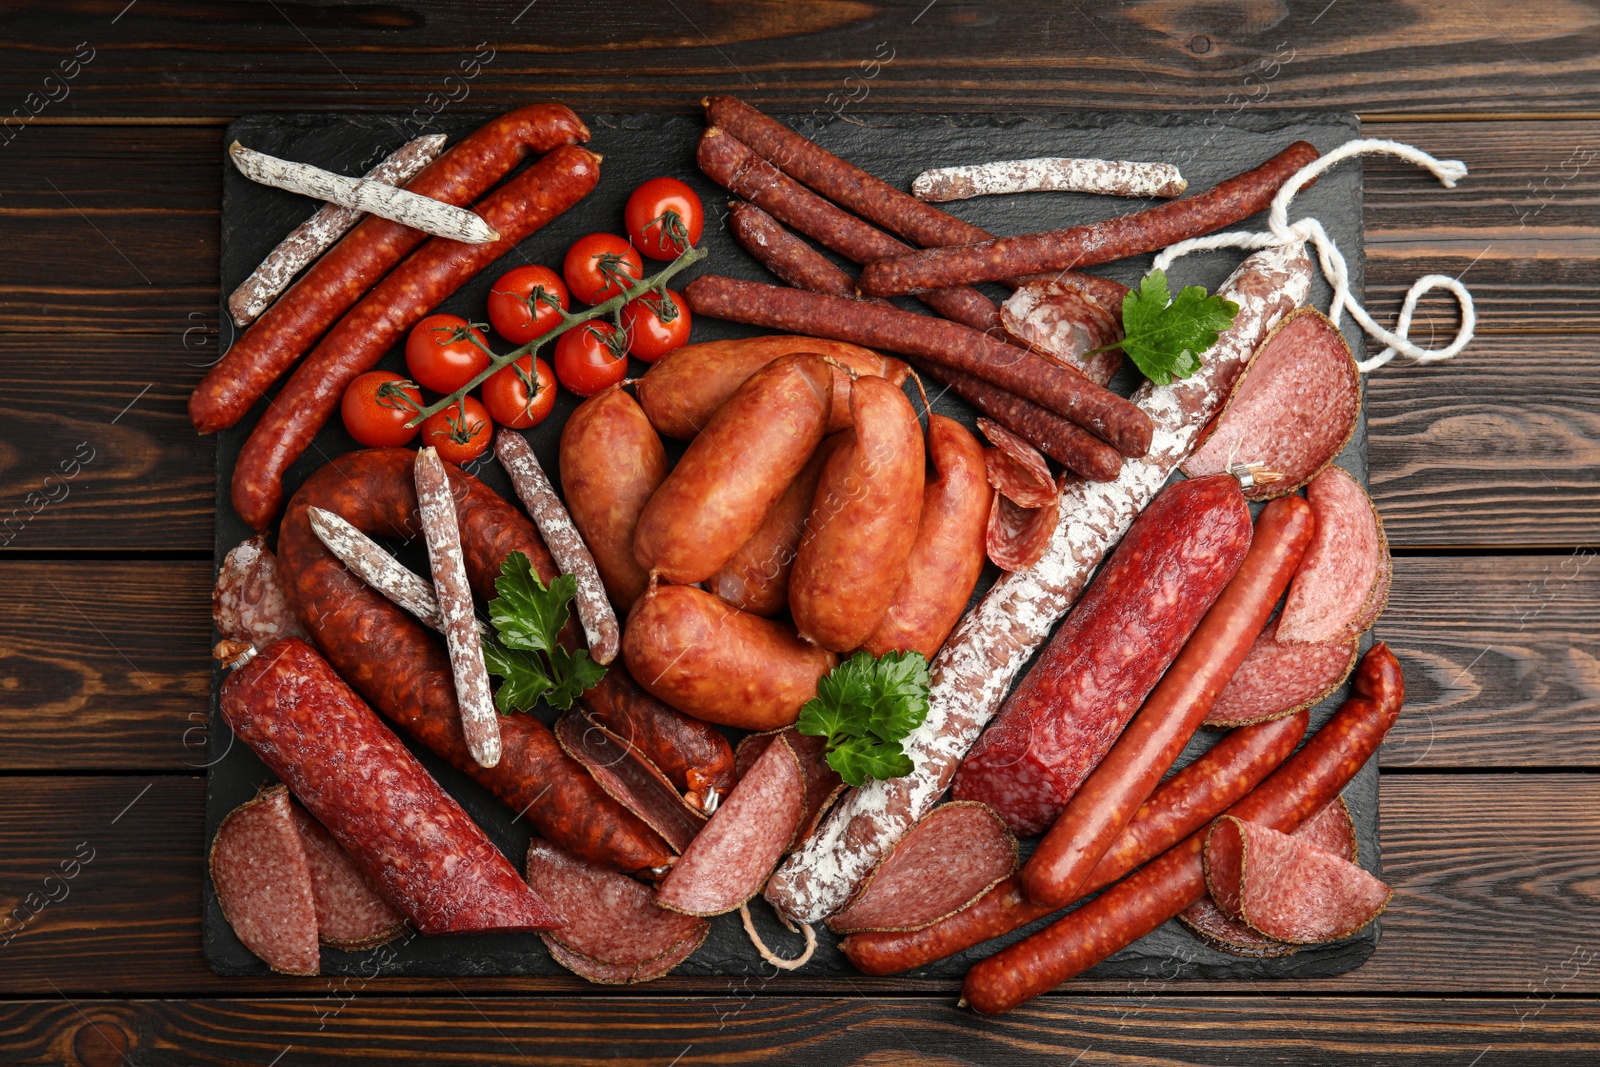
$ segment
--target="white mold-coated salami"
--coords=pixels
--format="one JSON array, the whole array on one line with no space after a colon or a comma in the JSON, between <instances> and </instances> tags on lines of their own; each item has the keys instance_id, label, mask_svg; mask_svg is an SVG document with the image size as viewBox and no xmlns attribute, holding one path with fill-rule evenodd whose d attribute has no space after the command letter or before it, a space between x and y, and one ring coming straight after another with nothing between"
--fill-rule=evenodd
<instances>
[{"instance_id":1,"label":"white mold-coated salami","mask_svg":"<svg viewBox=\"0 0 1600 1067\"><path fill-rule=\"evenodd\" d=\"M1188 184L1177 167L1171 164L1082 158L1042 157L931 169L920 173L911 186L913 195L927 202L943 202L982 196L1041 191L1063 191L1140 198L1173 198L1184 192Z\"/></svg>"},{"instance_id":2,"label":"white mold-coated salami","mask_svg":"<svg viewBox=\"0 0 1600 1067\"><path fill-rule=\"evenodd\" d=\"M1361 485L1346 471L1334 465L1318 475L1307 485L1307 497L1317 515L1317 528L1312 543L1292 583L1276 629L1276 639L1283 643L1322 642L1355 631L1376 594L1388 552L1378 513Z\"/></svg>"},{"instance_id":3,"label":"white mold-coated salami","mask_svg":"<svg viewBox=\"0 0 1600 1067\"><path fill-rule=\"evenodd\" d=\"M768 885L766 897L792 920L816 921L839 909L887 851L927 812L948 786L958 764L1007 693L1016 674L1067 611L1098 564L1192 448L1201 430L1217 413L1238 372L1265 334L1309 295L1311 266L1301 247L1276 247L1250 255L1217 292L1241 306L1233 324L1207 353L1195 376L1162 387L1146 382L1132 397L1155 425L1148 455L1126 461L1116 481L1069 483L1056 530L1044 557L1029 570L1004 576L958 626L933 664L929 715L904 744L916 767L912 774L885 782L875 781L846 795L806 846L787 860Z\"/></svg>"},{"instance_id":4,"label":"white mold-coated salami","mask_svg":"<svg viewBox=\"0 0 1600 1067\"><path fill-rule=\"evenodd\" d=\"M363 212L334 203L325 203L321 208L287 235L240 286L229 297L228 306L235 325L246 326L262 314L297 275L330 248L363 217ZM443 133L417 137L399 148L366 173L363 179L392 186L401 186L439 156L448 137Z\"/></svg>"},{"instance_id":5,"label":"white mold-coated salami","mask_svg":"<svg viewBox=\"0 0 1600 1067\"><path fill-rule=\"evenodd\" d=\"M283 637L306 637L280 576L276 558L266 546L264 537L259 535L240 543L228 552L219 571L213 593L213 617L216 628L223 637L252 644L260 649Z\"/></svg>"},{"instance_id":6,"label":"white mold-coated salami","mask_svg":"<svg viewBox=\"0 0 1600 1067\"><path fill-rule=\"evenodd\" d=\"M466 743L474 760L483 768L496 767L501 757L500 723L492 695L462 550L455 505L444 463L431 445L418 450L414 470L418 507L448 649Z\"/></svg>"},{"instance_id":7,"label":"white mold-coated salami","mask_svg":"<svg viewBox=\"0 0 1600 1067\"><path fill-rule=\"evenodd\" d=\"M319 973L318 928L311 875L303 845L292 818L288 790L279 784L232 811L221 823L212 844L209 860L212 879L225 918L246 947L279 973L310 976Z\"/></svg>"},{"instance_id":8,"label":"white mold-coated salami","mask_svg":"<svg viewBox=\"0 0 1600 1067\"><path fill-rule=\"evenodd\" d=\"M408 611L431 629L442 632L444 625L433 585L398 562L379 545L341 517L327 510L313 506L308 509L308 519L313 531L326 548L363 581L398 606ZM478 621L479 632L486 633L488 628Z\"/></svg>"},{"instance_id":9,"label":"white mold-coated salami","mask_svg":"<svg viewBox=\"0 0 1600 1067\"><path fill-rule=\"evenodd\" d=\"M520 433L502 428L495 439L496 455L509 474L513 487L533 520L558 567L575 578L577 587L575 602L579 620L584 630L590 653L597 663L604 665L613 662L620 647L620 627L603 585L594 559L534 453Z\"/></svg>"},{"instance_id":10,"label":"white mold-coated salami","mask_svg":"<svg viewBox=\"0 0 1600 1067\"><path fill-rule=\"evenodd\" d=\"M351 950L369 949L393 939L404 931L404 916L386 900L370 877L360 869L327 830L299 805L295 804L290 807L294 824L301 840L310 874L319 940L324 944Z\"/></svg>"}]
</instances>

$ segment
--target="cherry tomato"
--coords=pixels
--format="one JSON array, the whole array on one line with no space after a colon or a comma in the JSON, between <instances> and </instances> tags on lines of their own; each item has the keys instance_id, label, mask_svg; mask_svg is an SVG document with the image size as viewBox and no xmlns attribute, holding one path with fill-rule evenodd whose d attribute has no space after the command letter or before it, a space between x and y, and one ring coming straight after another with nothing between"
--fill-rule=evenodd
<instances>
[{"instance_id":1,"label":"cherry tomato","mask_svg":"<svg viewBox=\"0 0 1600 1067\"><path fill-rule=\"evenodd\" d=\"M644 255L656 259L671 260L699 241L703 229L704 215L701 201L689 186L677 179L665 176L652 179L639 186L629 197L624 212L625 227L632 245ZM666 218L668 211L676 215L675 219Z\"/></svg>"},{"instance_id":2,"label":"cherry tomato","mask_svg":"<svg viewBox=\"0 0 1600 1067\"><path fill-rule=\"evenodd\" d=\"M341 414L346 429L357 442L368 447L389 447L405 445L416 436L419 427L409 427L405 424L423 407L421 393L416 384L393 372L369 371L355 378L347 388L341 403Z\"/></svg>"},{"instance_id":3,"label":"cherry tomato","mask_svg":"<svg viewBox=\"0 0 1600 1067\"><path fill-rule=\"evenodd\" d=\"M487 340L481 332L459 316L444 314L434 314L424 318L411 330L406 347L406 364L413 378L423 386L436 392L447 394L459 389L490 364Z\"/></svg>"},{"instance_id":4,"label":"cherry tomato","mask_svg":"<svg viewBox=\"0 0 1600 1067\"><path fill-rule=\"evenodd\" d=\"M623 347L624 340L613 325L601 322L591 322L561 335L556 341L554 360L555 373L562 384L575 394L586 397L622 380L626 376L627 362Z\"/></svg>"},{"instance_id":5,"label":"cherry tomato","mask_svg":"<svg viewBox=\"0 0 1600 1067\"><path fill-rule=\"evenodd\" d=\"M435 447L442 459L459 466L476 459L486 451L493 439L493 424L483 404L468 395L459 404L453 405L427 418L421 425L421 445Z\"/></svg>"},{"instance_id":6,"label":"cherry tomato","mask_svg":"<svg viewBox=\"0 0 1600 1067\"><path fill-rule=\"evenodd\" d=\"M561 311L569 307L569 292L560 277L548 267L537 265L526 265L514 268L503 275L494 283L487 301L488 316L495 331L508 341L518 345L525 344L548 332L562 320L559 311L543 299L535 301L532 292L537 288L543 290L544 297L556 300Z\"/></svg>"},{"instance_id":7,"label":"cherry tomato","mask_svg":"<svg viewBox=\"0 0 1600 1067\"><path fill-rule=\"evenodd\" d=\"M483 401L495 424L517 429L526 429L543 421L552 412L557 390L556 379L550 367L544 360L526 355L488 378L482 386Z\"/></svg>"},{"instance_id":8,"label":"cherry tomato","mask_svg":"<svg viewBox=\"0 0 1600 1067\"><path fill-rule=\"evenodd\" d=\"M621 292L627 283L617 284L619 275L635 281L643 277L642 261L638 252L623 238L607 233L594 233L581 238L573 244L566 254L563 267L564 278L572 295L582 302L592 305L600 303Z\"/></svg>"},{"instance_id":9,"label":"cherry tomato","mask_svg":"<svg viewBox=\"0 0 1600 1067\"><path fill-rule=\"evenodd\" d=\"M621 313L623 323L628 335L630 354L651 363L687 342L691 327L690 310L680 294L668 288L665 299L655 292L647 293L626 304Z\"/></svg>"}]
</instances>

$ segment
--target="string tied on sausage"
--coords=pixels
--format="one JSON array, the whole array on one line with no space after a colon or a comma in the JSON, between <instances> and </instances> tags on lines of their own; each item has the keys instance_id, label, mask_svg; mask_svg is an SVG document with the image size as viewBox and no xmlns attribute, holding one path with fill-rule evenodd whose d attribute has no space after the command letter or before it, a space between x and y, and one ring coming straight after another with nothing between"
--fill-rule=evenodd
<instances>
[{"instance_id":1,"label":"string tied on sausage","mask_svg":"<svg viewBox=\"0 0 1600 1067\"><path fill-rule=\"evenodd\" d=\"M806 923L797 928L781 911L777 911L779 918L790 931L804 934L805 948L801 955L792 959L786 959L776 956L766 945L755 928L751 915L748 902L740 906L739 913L747 935L763 960L782 970L792 971L800 968L810 960L816 948L817 940L812 924Z\"/></svg>"},{"instance_id":2,"label":"string tied on sausage","mask_svg":"<svg viewBox=\"0 0 1600 1067\"><path fill-rule=\"evenodd\" d=\"M1458 160L1440 160L1413 146L1390 140L1365 138L1350 140L1312 162L1292 176L1277 193L1270 208L1267 232L1237 231L1208 235L1179 242L1160 252L1153 267L1165 271L1172 262L1190 252L1222 248L1254 249L1308 242L1316 248L1321 270L1334 289L1328 317L1337 327L1346 309L1367 334L1387 345L1379 354L1357 364L1363 374L1387 364L1397 354L1403 354L1420 363L1442 362L1460 353L1473 338L1476 324L1475 305L1470 291L1457 278L1433 273L1420 278L1409 288L1393 332L1378 324L1350 292L1349 271L1344 256L1317 218L1307 217L1290 224L1288 217L1289 202L1313 179L1345 159L1366 154L1390 154L1431 172L1448 189L1468 173L1466 165ZM1441 349L1424 349L1408 339L1409 332L1419 300L1434 289L1446 289L1457 298L1461 323L1453 341Z\"/></svg>"}]
</instances>

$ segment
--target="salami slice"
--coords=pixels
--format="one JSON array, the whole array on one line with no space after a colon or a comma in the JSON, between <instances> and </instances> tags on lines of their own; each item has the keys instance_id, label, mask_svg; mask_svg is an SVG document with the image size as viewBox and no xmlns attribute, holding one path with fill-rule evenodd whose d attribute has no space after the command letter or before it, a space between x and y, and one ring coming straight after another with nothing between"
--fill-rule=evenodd
<instances>
[{"instance_id":1,"label":"salami slice","mask_svg":"<svg viewBox=\"0 0 1600 1067\"><path fill-rule=\"evenodd\" d=\"M1019 506L1025 508L1041 508L1047 506L1061 494L1044 457L1035 447L1017 435L988 419L979 418L976 425L994 447L985 450L985 468L990 485Z\"/></svg>"},{"instance_id":2,"label":"salami slice","mask_svg":"<svg viewBox=\"0 0 1600 1067\"><path fill-rule=\"evenodd\" d=\"M276 557L266 546L265 537L258 535L238 544L228 552L219 571L213 593L213 617L216 628L223 637L252 644L261 649L283 637L306 637L280 576Z\"/></svg>"},{"instance_id":3,"label":"salami slice","mask_svg":"<svg viewBox=\"0 0 1600 1067\"><path fill-rule=\"evenodd\" d=\"M277 784L234 810L223 820L212 843L209 862L212 879L223 914L243 944L278 973L307 976L319 974L318 928L312 878L304 849L291 814L288 788Z\"/></svg>"},{"instance_id":4,"label":"salami slice","mask_svg":"<svg viewBox=\"0 0 1600 1067\"><path fill-rule=\"evenodd\" d=\"M1258 636L1245 658L1218 698L1203 724L1211 728L1228 728L1282 718L1314 705L1334 691L1348 676L1357 660L1358 642L1356 635L1337 635L1323 642L1294 644L1279 641L1271 625Z\"/></svg>"},{"instance_id":5,"label":"salami slice","mask_svg":"<svg viewBox=\"0 0 1600 1067\"><path fill-rule=\"evenodd\" d=\"M1043 507L1025 508L1014 503L1002 493L996 491L991 508L986 537L987 553L991 561L1005 572L1025 572L1043 558L1057 526L1060 508L1059 495Z\"/></svg>"},{"instance_id":6,"label":"salami slice","mask_svg":"<svg viewBox=\"0 0 1600 1067\"><path fill-rule=\"evenodd\" d=\"M790 849L798 847L808 839L825 814L845 788L842 778L827 762L825 755L826 739L819 736L805 735L790 727L779 731L751 734L741 740L735 753L735 773L741 779L763 754L773 738L782 735L791 747L800 763L806 784L804 811Z\"/></svg>"},{"instance_id":7,"label":"salami slice","mask_svg":"<svg viewBox=\"0 0 1600 1067\"><path fill-rule=\"evenodd\" d=\"M703 919L677 913L655 906L653 890L628 876L595 866L537 837L530 844L526 862L526 877L531 888L563 917L563 926L543 936L557 961L594 982L631 982L643 980L642 971L654 971L650 964L676 956L666 970L670 970L704 940L710 925ZM571 959L564 959L558 948Z\"/></svg>"},{"instance_id":8,"label":"salami slice","mask_svg":"<svg viewBox=\"0 0 1600 1067\"><path fill-rule=\"evenodd\" d=\"M1304 839L1225 815L1217 820L1207 837L1204 852L1207 885L1220 911L1262 933L1293 945L1320 944L1349 937L1373 921L1386 907L1393 890L1371 874L1340 856L1323 851Z\"/></svg>"},{"instance_id":9,"label":"salami slice","mask_svg":"<svg viewBox=\"0 0 1600 1067\"><path fill-rule=\"evenodd\" d=\"M1335 465L1315 477L1307 486L1307 497L1317 516L1317 530L1290 587L1276 630L1277 640L1287 643L1320 642L1344 633L1353 633L1373 601L1388 552L1380 518L1365 490L1349 473Z\"/></svg>"},{"instance_id":10,"label":"salami slice","mask_svg":"<svg viewBox=\"0 0 1600 1067\"><path fill-rule=\"evenodd\" d=\"M319 941L323 944L348 950L362 950L376 947L398 937L405 929L405 917L385 899L372 879L363 872L326 829L298 804L290 804L291 814L302 844L310 874Z\"/></svg>"},{"instance_id":11,"label":"salami slice","mask_svg":"<svg viewBox=\"0 0 1600 1067\"><path fill-rule=\"evenodd\" d=\"M1351 863L1359 863L1359 842L1353 818L1342 794L1299 826L1292 835L1330 854L1341 857Z\"/></svg>"},{"instance_id":12,"label":"salami slice","mask_svg":"<svg viewBox=\"0 0 1600 1067\"><path fill-rule=\"evenodd\" d=\"M1362 387L1355 359L1338 328L1316 308L1304 306L1285 318L1262 343L1237 381L1228 402L1205 441L1182 466L1190 477L1224 472L1232 461L1260 463L1281 476L1271 481L1261 481L1246 490L1247 498L1263 500L1285 495L1301 487L1331 463L1353 434L1361 409Z\"/></svg>"},{"instance_id":13,"label":"salami slice","mask_svg":"<svg viewBox=\"0 0 1600 1067\"><path fill-rule=\"evenodd\" d=\"M684 939L657 958L638 964L619 964L602 962L575 952L548 936L542 938L553 959L562 966L593 983L613 985L637 984L663 977L689 957L699 947L705 936L703 932L698 936Z\"/></svg>"},{"instance_id":14,"label":"salami slice","mask_svg":"<svg viewBox=\"0 0 1600 1067\"><path fill-rule=\"evenodd\" d=\"M1015 871L1018 863L1017 841L993 810L982 803L955 801L934 809L891 849L849 904L827 920L829 928L841 934L869 931L911 931L929 926L966 908Z\"/></svg>"},{"instance_id":15,"label":"salami slice","mask_svg":"<svg viewBox=\"0 0 1600 1067\"><path fill-rule=\"evenodd\" d=\"M773 740L674 866L658 891L657 901L663 907L693 915L711 916L733 911L756 894L791 843L805 808L805 778L796 754L784 737Z\"/></svg>"},{"instance_id":16,"label":"salami slice","mask_svg":"<svg viewBox=\"0 0 1600 1067\"><path fill-rule=\"evenodd\" d=\"M1375 583L1362 610L1348 628L1351 633L1358 635L1365 632L1373 626L1386 607L1392 581L1393 565L1385 530L1380 520L1377 525L1380 541L1379 572Z\"/></svg>"},{"instance_id":17,"label":"salami slice","mask_svg":"<svg viewBox=\"0 0 1600 1067\"><path fill-rule=\"evenodd\" d=\"M1118 348L1089 355L1090 351L1122 340L1121 308L1106 306L1069 271L1058 277L1030 282L1018 288L1001 307L1001 319L1007 333L1027 347L1034 349L1053 361L1076 370L1098 384L1106 385L1120 366L1122 355Z\"/></svg>"},{"instance_id":18,"label":"salami slice","mask_svg":"<svg viewBox=\"0 0 1600 1067\"><path fill-rule=\"evenodd\" d=\"M682 853L704 825L704 818L686 804L668 779L637 750L577 709L570 709L559 718L553 731L562 749L585 767L604 791L657 832L677 853Z\"/></svg>"}]
</instances>

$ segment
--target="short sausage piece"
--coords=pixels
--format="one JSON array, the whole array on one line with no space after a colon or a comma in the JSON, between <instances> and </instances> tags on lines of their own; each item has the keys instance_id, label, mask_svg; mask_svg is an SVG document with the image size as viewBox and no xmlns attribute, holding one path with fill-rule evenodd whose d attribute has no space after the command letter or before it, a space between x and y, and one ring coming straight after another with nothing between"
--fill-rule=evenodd
<instances>
[{"instance_id":1,"label":"short sausage piece","mask_svg":"<svg viewBox=\"0 0 1600 1067\"><path fill-rule=\"evenodd\" d=\"M876 628L905 576L921 510L925 473L922 433L914 410L902 390L881 378L866 376L854 380L851 396L853 439L839 448L825 465L790 579L789 601L800 635L826 648L841 652L857 648Z\"/></svg>"},{"instance_id":2,"label":"short sausage piece","mask_svg":"<svg viewBox=\"0 0 1600 1067\"><path fill-rule=\"evenodd\" d=\"M832 407L832 378L829 366L817 355L799 354L780 358L756 373L720 408L648 502L640 516L634 539L635 558L641 566L671 582L696 583L713 576L756 531L822 440Z\"/></svg>"},{"instance_id":3,"label":"short sausage piece","mask_svg":"<svg viewBox=\"0 0 1600 1067\"><path fill-rule=\"evenodd\" d=\"M624 633L623 656L630 672L646 690L679 710L710 722L752 730L771 730L794 724L803 704L816 694L817 682L835 666L835 655L801 640L788 624L739 611L711 594L690 586L659 585L647 592L630 613Z\"/></svg>"},{"instance_id":4,"label":"short sausage piece","mask_svg":"<svg viewBox=\"0 0 1600 1067\"><path fill-rule=\"evenodd\" d=\"M981 572L985 556L985 533L991 500L985 474L982 446L966 428L945 416L929 414L927 439L937 476L925 485L920 520L905 574L881 620L860 647L877 657L892 651L918 651L931 660L964 611Z\"/></svg>"}]
</instances>

